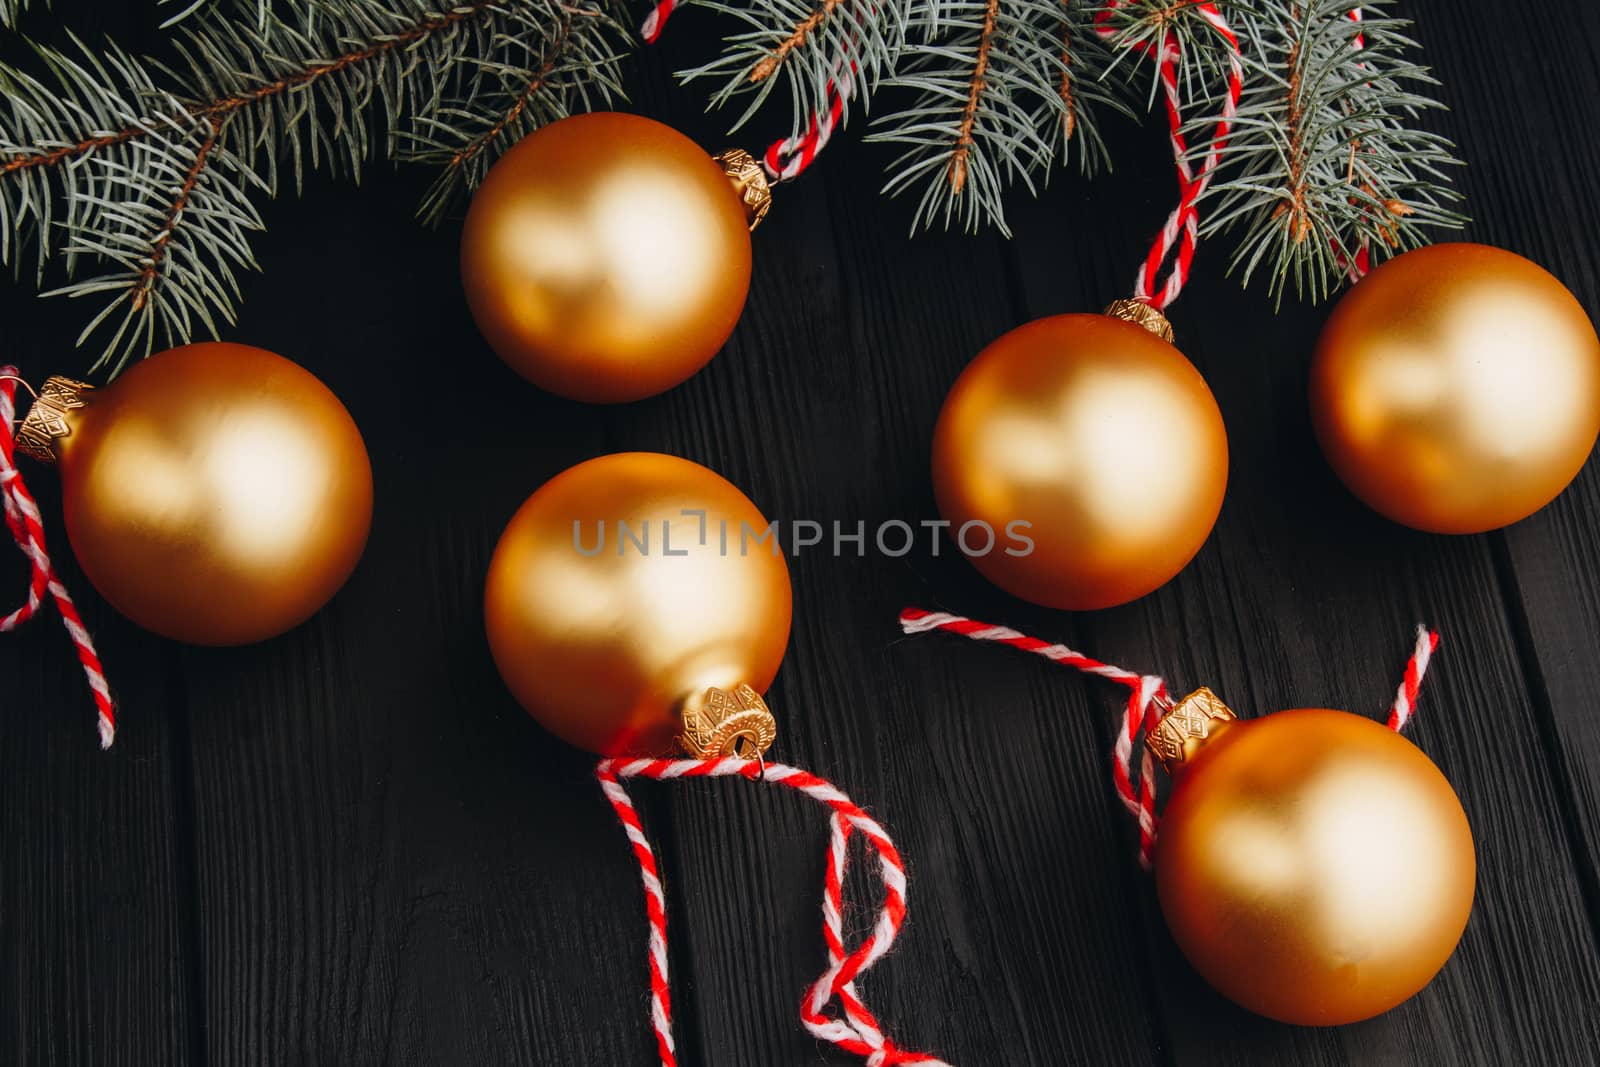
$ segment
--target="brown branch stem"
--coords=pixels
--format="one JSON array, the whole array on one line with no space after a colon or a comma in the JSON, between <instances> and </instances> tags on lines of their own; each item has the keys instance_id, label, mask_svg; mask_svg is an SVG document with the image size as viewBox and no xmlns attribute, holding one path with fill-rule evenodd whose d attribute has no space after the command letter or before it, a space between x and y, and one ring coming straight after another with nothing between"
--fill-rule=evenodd
<instances>
[{"instance_id":1,"label":"brown branch stem","mask_svg":"<svg viewBox=\"0 0 1600 1067\"><path fill-rule=\"evenodd\" d=\"M209 133L196 150L195 157L163 222L151 242L151 252L133 287L132 306L136 311L143 308L157 280L170 243L197 184L232 112L227 115L211 117Z\"/></svg>"},{"instance_id":2,"label":"brown branch stem","mask_svg":"<svg viewBox=\"0 0 1600 1067\"><path fill-rule=\"evenodd\" d=\"M1064 22L1062 27L1061 46L1061 59L1063 65L1058 90L1065 109L1062 121L1065 140L1070 141L1075 132L1077 122L1076 103L1073 86L1071 43L1071 23Z\"/></svg>"},{"instance_id":3,"label":"brown branch stem","mask_svg":"<svg viewBox=\"0 0 1600 1067\"><path fill-rule=\"evenodd\" d=\"M958 194L963 190L967 179L969 155L973 141L973 132L981 96L986 87L985 80L998 12L999 0L988 0L967 99L947 173L952 192Z\"/></svg>"},{"instance_id":4,"label":"brown branch stem","mask_svg":"<svg viewBox=\"0 0 1600 1067\"><path fill-rule=\"evenodd\" d=\"M1287 105L1286 124L1289 131L1288 159L1289 163L1288 201L1280 204L1275 214L1288 213L1290 233L1296 245L1302 242L1310 235L1313 227L1306 196L1305 179L1305 132L1303 128L1302 74L1299 63L1303 41L1297 40L1289 53L1286 64L1290 72L1287 85Z\"/></svg>"},{"instance_id":5,"label":"brown branch stem","mask_svg":"<svg viewBox=\"0 0 1600 1067\"><path fill-rule=\"evenodd\" d=\"M795 24L789 37L752 68L748 79L750 83L759 83L771 76L792 52L804 46L810 35L835 9L844 0L824 0L823 4L805 19Z\"/></svg>"},{"instance_id":6,"label":"brown branch stem","mask_svg":"<svg viewBox=\"0 0 1600 1067\"><path fill-rule=\"evenodd\" d=\"M558 58L566 46L573 23L570 18L562 23L559 34L552 40L552 44L542 65L508 110L482 134L454 153L446 165L446 170L455 170L485 151L504 130L515 122L531 103L533 98L544 86L557 65Z\"/></svg>"},{"instance_id":7,"label":"brown branch stem","mask_svg":"<svg viewBox=\"0 0 1600 1067\"><path fill-rule=\"evenodd\" d=\"M325 62L234 95L206 102L194 102L187 106L188 117L210 119L225 118L244 107L281 94L410 45L463 21L478 17L504 4L504 0L479 0L473 3L421 21L410 28ZM0 176L39 167L50 167L95 151L149 135L153 132L152 125L135 123L115 132L88 137L81 141L46 151L20 155L0 163Z\"/></svg>"}]
</instances>

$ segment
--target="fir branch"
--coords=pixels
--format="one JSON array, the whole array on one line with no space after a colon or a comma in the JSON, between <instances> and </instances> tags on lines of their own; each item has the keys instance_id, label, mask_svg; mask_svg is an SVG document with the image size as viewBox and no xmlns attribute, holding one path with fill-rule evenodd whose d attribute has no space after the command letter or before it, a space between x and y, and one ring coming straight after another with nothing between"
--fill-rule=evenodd
<instances>
[{"instance_id":1,"label":"fir branch","mask_svg":"<svg viewBox=\"0 0 1600 1067\"><path fill-rule=\"evenodd\" d=\"M1291 282L1302 297L1322 299L1350 273L1349 265L1363 247L1375 261L1425 242L1424 226L1458 226L1465 220L1451 207L1460 197L1449 185L1447 171L1457 163L1448 140L1410 125L1421 112L1439 105L1416 90L1434 83L1429 71L1405 56L1416 45L1402 33L1408 24L1387 14L1388 0L1303 0L1285 11L1264 2L1236 15L1259 48L1247 54L1246 88L1235 129L1216 179L1201 205L1208 232L1238 230L1242 235L1233 262L1247 283L1260 269L1269 272L1269 290L1278 298ZM1359 5L1365 18L1357 23L1350 14Z\"/></svg>"},{"instance_id":2,"label":"fir branch","mask_svg":"<svg viewBox=\"0 0 1600 1067\"><path fill-rule=\"evenodd\" d=\"M810 35L837 7L841 0L823 0L822 4L809 16L797 24L788 36L750 71L748 78L751 83L760 82L771 76L791 52L798 48L803 47Z\"/></svg>"},{"instance_id":3,"label":"fir branch","mask_svg":"<svg viewBox=\"0 0 1600 1067\"><path fill-rule=\"evenodd\" d=\"M1096 36L1109 44L1111 64L1117 68L1141 72L1148 80L1146 108L1153 106L1162 91L1158 64L1149 59L1170 47L1181 57L1178 72L1181 94L1191 112L1213 112L1225 93L1233 47L1200 10L1207 2L1221 12L1247 51L1256 46L1244 21L1257 9L1288 12L1298 7L1298 0L1103 0L1092 10Z\"/></svg>"},{"instance_id":4,"label":"fir branch","mask_svg":"<svg viewBox=\"0 0 1600 1067\"><path fill-rule=\"evenodd\" d=\"M616 68L623 34L607 7L570 7L561 0L474 0L437 11L421 0L302 0L316 18L270 12L259 26L253 4L241 13L221 4L185 22L175 43L178 61L166 66L108 47L98 54L76 41L78 57L40 48L45 80L0 64L0 260L20 269L23 245L34 242L40 272L52 256L63 252L72 282L55 293L106 301L79 341L104 328L110 335L99 361L119 367L131 356L189 339L198 326L215 333L219 319L231 322L240 293L236 271L255 267L247 239L262 226L250 194L274 195L287 175L297 188L308 165L356 176L372 156L453 160L422 210L437 219L459 191L474 186L505 146L543 122L619 94ZM86 259L100 269L79 272Z\"/></svg>"},{"instance_id":5,"label":"fir branch","mask_svg":"<svg viewBox=\"0 0 1600 1067\"><path fill-rule=\"evenodd\" d=\"M1063 20L1061 32L1061 73L1057 92L1063 103L1063 113L1061 119L1063 141L1070 142L1077 125L1076 104L1074 90L1073 53L1072 54L1073 28L1069 21Z\"/></svg>"},{"instance_id":6,"label":"fir branch","mask_svg":"<svg viewBox=\"0 0 1600 1067\"><path fill-rule=\"evenodd\" d=\"M908 26L915 12L937 16L938 0L692 0L743 23L748 29L725 36L723 54L708 64L679 73L686 82L712 77L722 83L712 94L712 105L721 107L740 95L749 97L746 109L734 123L735 130L759 110L779 84L788 85L794 133L798 134L814 115L828 110L831 83L848 78L854 89L845 99L844 121L852 105L866 106L879 81L896 66L905 47Z\"/></svg>"},{"instance_id":7,"label":"fir branch","mask_svg":"<svg viewBox=\"0 0 1600 1067\"><path fill-rule=\"evenodd\" d=\"M528 24L497 36L493 52L464 60L464 76L434 114L420 116L402 138L401 158L440 166L440 173L418 212L428 222L437 223L465 192L477 187L498 156L532 130L574 113L584 112L625 95L618 76L622 42L614 23L600 8L564 9L554 28L535 22L534 11L515 12L511 18Z\"/></svg>"},{"instance_id":8,"label":"fir branch","mask_svg":"<svg viewBox=\"0 0 1600 1067\"><path fill-rule=\"evenodd\" d=\"M959 223L969 231L988 221L1007 234L1002 195L1016 182L1035 192L1057 161L1069 158L1073 140L1080 142L1079 163L1089 168L1104 158L1095 118L1102 105L1126 111L1114 63L1091 26L1092 8L1053 0L947 0L915 21L901 70L883 82L885 89L914 93L909 104L878 118L868 139L903 145L906 149L893 164L885 188L890 194L921 190L913 226Z\"/></svg>"},{"instance_id":9,"label":"fir branch","mask_svg":"<svg viewBox=\"0 0 1600 1067\"><path fill-rule=\"evenodd\" d=\"M195 193L208 162L227 123L227 117L214 115L208 118L209 131L195 151L192 161L165 217L150 242L148 255L140 266L137 280L132 288L131 303L135 309L142 308L149 300L162 271L162 266L169 254L169 247L184 213Z\"/></svg>"}]
</instances>

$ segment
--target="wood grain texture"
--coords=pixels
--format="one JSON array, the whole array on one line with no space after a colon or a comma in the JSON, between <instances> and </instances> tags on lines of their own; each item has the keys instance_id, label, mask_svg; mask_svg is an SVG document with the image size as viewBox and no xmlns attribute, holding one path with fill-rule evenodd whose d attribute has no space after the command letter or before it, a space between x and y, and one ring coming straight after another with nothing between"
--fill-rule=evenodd
<instances>
[{"instance_id":1,"label":"wood grain texture","mask_svg":"<svg viewBox=\"0 0 1600 1067\"><path fill-rule=\"evenodd\" d=\"M183 715L173 701L175 650L120 619L97 599L73 563L58 525L59 501L53 471L31 465L25 473L55 538L50 547L101 648L124 729L112 750L99 750L94 707L59 615L49 607L18 633L0 635L0 678L6 679L0 714L0 1001L0 1062L31 1065L188 1064L196 1024L188 770ZM80 370L59 360L54 324L40 318L18 290L0 292L4 345L0 361ZM9 546L0 567L1 597L7 613L25 597L29 571Z\"/></svg>"},{"instance_id":2,"label":"wood grain texture","mask_svg":"<svg viewBox=\"0 0 1600 1067\"><path fill-rule=\"evenodd\" d=\"M117 704L120 732L113 750L99 751L90 696L58 614L48 607L24 631L0 637L0 904L0 1062L21 1065L182 1065L195 1063L201 1026L187 725L179 697L177 649L134 628L98 599L74 563L59 522L59 494L54 472L24 460L25 474L46 519L48 545L99 646ZM30 377L59 372L84 378L89 354L72 351L76 308L37 300L31 287L10 281L0 278L0 363L18 364ZM40 40L65 46L68 25L110 35L133 49L146 47L155 24L128 5L99 5L99 11L64 1L56 19L37 11L30 22ZM27 568L11 548L0 546L0 603L8 613L26 594ZM12 34L0 32L0 58L25 62L26 51Z\"/></svg>"},{"instance_id":3,"label":"wood grain texture","mask_svg":"<svg viewBox=\"0 0 1600 1067\"><path fill-rule=\"evenodd\" d=\"M726 351L679 390L624 408L580 407L540 393L504 369L478 338L457 290L454 224L430 234L410 220L428 174L374 170L360 188L312 178L302 199L272 204L234 339L282 351L325 379L356 415L374 460L379 499L372 543L350 586L310 624L265 646L225 651L178 649L137 633L78 583L125 711L118 749L100 755L70 650L52 618L0 644L0 863L0 1061L24 1064L519 1064L645 1067L655 1061L647 1023L643 904L627 845L593 782L591 761L539 731L503 691L486 650L480 613L483 572L500 528L531 490L569 464L610 450L662 449L712 465L776 518L845 523L933 519L928 446L942 394L981 345L1030 317L1098 308L1124 291L1175 190L1158 128L1115 128L1116 174L1091 181L1060 174L1040 202L1014 198L1015 237L905 234L911 208L875 196L888 151L857 143L855 122L804 180L784 187L759 233L751 303ZM1228 422L1233 459L1229 497L1213 539L1177 581L1137 604L1087 616L1047 612L1001 596L945 544L896 558L812 549L794 559L795 635L771 700L781 722L778 757L825 775L882 818L911 863L910 918L899 947L861 985L897 1042L967 1064L1585 1064L1600 1052L1600 727L1591 709L1600 643L1600 481L1590 469L1554 507L1500 536L1454 539L1411 533L1371 515L1339 486L1316 452L1305 413L1306 359L1325 312L1239 291L1220 245L1202 246L1195 283L1173 311L1180 346L1209 378ZM894 615L909 603L1005 622L1184 685L1209 683L1243 713L1319 704L1382 713L1420 619L1446 637L1411 735L1457 786L1478 840L1479 897L1461 949L1423 994L1381 1019L1329 1031L1285 1027L1245 1014L1208 989L1172 946L1108 775L1117 692L1033 658L940 636L901 638ZM747 782L634 786L666 871L681 1063L727 1067L845 1064L803 1034L796 1006L824 962L819 923L826 819L814 803ZM1573 133L1600 120L1599 13L1573 5L1571 34L1473 1L1416 14L1452 110L1427 119L1462 144L1475 238L1533 255L1600 311L1596 144ZM692 8L629 71L634 105L712 146L765 143L770 126L730 138L668 74L707 52L719 22ZM33 370L61 369L81 310L0 287L4 345ZM860 877L847 924L863 930L876 897ZM53 519L49 474L34 477Z\"/></svg>"},{"instance_id":4,"label":"wood grain texture","mask_svg":"<svg viewBox=\"0 0 1600 1067\"><path fill-rule=\"evenodd\" d=\"M1494 84L1487 74L1491 31L1473 23L1441 25L1440 74L1451 83L1456 106L1446 129L1469 153L1488 148L1499 166L1472 168L1465 182L1487 238L1545 263L1576 295L1593 316L1600 305L1600 262L1592 237L1600 228L1600 207L1592 195L1594 175L1600 174L1600 148L1593 139L1570 134L1600 121L1600 70L1594 62L1593 35L1600 31L1600 14L1585 4L1572 11L1577 33L1587 36L1589 45L1547 51L1547 61L1523 70L1516 83L1521 100L1515 113L1493 108ZM1582 882L1590 925L1600 929L1600 724L1593 713L1593 694L1600 685L1600 589L1595 576L1600 544L1594 517L1600 513L1600 482L1592 462L1550 507L1492 538L1522 656L1529 664L1531 691L1544 723L1545 764L1538 771L1550 779ZM1498 45L1513 50L1541 49L1545 39L1536 27L1518 25ZM1591 1001L1583 1015L1591 1035L1600 1032L1600 1008ZM1519 141L1537 146L1537 156L1491 149ZM1468 122L1465 117L1483 114L1485 122Z\"/></svg>"},{"instance_id":5,"label":"wood grain texture","mask_svg":"<svg viewBox=\"0 0 1600 1067\"><path fill-rule=\"evenodd\" d=\"M207 1063L548 1063L639 1062L652 1045L635 1014L643 956L643 925L632 922L636 889L626 849L592 779L592 763L541 734L502 690L488 655L481 618L482 575L499 528L528 492L573 460L608 449L605 437L523 386L482 348L456 292L453 233L424 234L403 221L421 188L410 176L313 194L296 210L320 217L314 253L286 204L263 246L265 299L253 301L239 333L303 361L349 403L375 460L378 505L372 541L352 583L312 624L258 649L186 652L183 671L196 767L196 844L206 981Z\"/></svg>"}]
</instances>

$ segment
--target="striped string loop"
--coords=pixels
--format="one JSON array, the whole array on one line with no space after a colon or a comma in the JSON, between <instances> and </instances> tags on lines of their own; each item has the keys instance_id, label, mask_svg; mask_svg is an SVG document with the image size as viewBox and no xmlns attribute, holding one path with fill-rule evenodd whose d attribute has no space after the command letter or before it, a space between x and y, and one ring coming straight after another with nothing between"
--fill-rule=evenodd
<instances>
[{"instance_id":1,"label":"striped string loop","mask_svg":"<svg viewBox=\"0 0 1600 1067\"><path fill-rule=\"evenodd\" d=\"M1129 689L1130 696L1112 751L1112 777L1119 798L1136 819L1139 827L1139 858L1142 865L1149 869L1157 829L1154 760L1148 749L1140 743L1142 735L1157 724L1170 701L1162 678L1151 675L1140 675L1097 660L1059 644L1053 644L1012 630L948 613L906 607L899 615L903 632L913 635L939 630L977 640L997 643L1042 656L1058 664L1110 680ZM1419 625L1415 645L1389 713L1388 728L1401 732L1412 717L1425 674L1440 640L1438 633ZM1139 783L1136 789L1132 776L1132 754L1136 746L1141 750Z\"/></svg>"},{"instance_id":2,"label":"striped string loop","mask_svg":"<svg viewBox=\"0 0 1600 1067\"><path fill-rule=\"evenodd\" d=\"M1206 22L1228 46L1229 75L1222 106L1208 149L1197 170L1191 162L1190 150L1183 132L1182 98L1179 75L1181 56L1177 35L1168 28L1155 40L1138 42L1133 47L1156 63L1167 115L1171 147L1179 177L1180 198L1142 264L1134 285L1134 298L1163 311L1178 297L1188 278L1199 237L1199 202L1216 170L1236 116L1243 85L1243 71L1238 39L1214 3L1193 4L1192 13ZM1109 0L1096 17L1097 33L1113 41L1123 33L1115 24L1115 10L1129 0ZM1176 256L1164 280L1160 273L1169 256Z\"/></svg>"},{"instance_id":3,"label":"striped string loop","mask_svg":"<svg viewBox=\"0 0 1600 1067\"><path fill-rule=\"evenodd\" d=\"M115 708L95 645L66 587L60 579L47 552L42 516L15 462L14 443L16 368L0 366L0 497L7 526L15 542L30 565L30 583L24 604L0 619L0 632L12 632L35 616L48 596L54 601L74 645L96 708L96 723L102 749L111 747L115 734Z\"/></svg>"},{"instance_id":4,"label":"striped string loop","mask_svg":"<svg viewBox=\"0 0 1600 1067\"><path fill-rule=\"evenodd\" d=\"M824 805L830 812L830 838L823 898L823 931L828 953L828 968L806 991L801 1006L801 1023L812 1035L866 1061L867 1067L950 1067L941 1060L895 1046L863 1001L855 981L889 952L907 916L907 884L904 859L881 825L828 781L791 766L727 757L715 759L605 759L597 766L597 777L630 842L643 884L649 928L650 1015L661 1067L677 1067L677 1052L673 1034L666 929L666 905L659 866L636 809L623 783L630 778L663 780L733 776L790 788ZM851 836L859 833L875 855L884 896L871 932L854 950L847 946L843 929L844 885ZM830 1014L830 1005L838 999L838 1014Z\"/></svg>"},{"instance_id":5,"label":"striped string loop","mask_svg":"<svg viewBox=\"0 0 1600 1067\"><path fill-rule=\"evenodd\" d=\"M855 90L856 63L849 61L835 67L826 86L826 106L807 116L805 128L800 132L772 143L762 155L762 165L770 182L792 181L808 169L842 124L846 105ZM639 33L646 43L653 44L660 38L668 20L683 0L657 0L639 27Z\"/></svg>"},{"instance_id":6,"label":"striped string loop","mask_svg":"<svg viewBox=\"0 0 1600 1067\"><path fill-rule=\"evenodd\" d=\"M1359 281L1369 273L1371 268L1371 255L1370 242L1367 234L1363 232L1359 236L1355 255L1347 257L1336 237L1334 241L1336 258L1345 268L1347 280L1352 283ZM1358 29L1352 39L1351 46L1354 51L1362 51L1365 47L1365 34ZM1364 21L1361 7L1353 7L1349 13L1349 18L1359 26ZM1351 158L1351 169L1354 170L1354 154Z\"/></svg>"}]
</instances>

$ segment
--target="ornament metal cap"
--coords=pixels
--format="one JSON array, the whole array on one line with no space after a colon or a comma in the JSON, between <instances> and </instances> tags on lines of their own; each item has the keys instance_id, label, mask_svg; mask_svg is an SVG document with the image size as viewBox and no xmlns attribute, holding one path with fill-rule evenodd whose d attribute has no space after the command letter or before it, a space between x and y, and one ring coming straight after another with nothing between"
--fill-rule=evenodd
<instances>
[{"instance_id":1,"label":"ornament metal cap","mask_svg":"<svg viewBox=\"0 0 1600 1067\"><path fill-rule=\"evenodd\" d=\"M714 156L714 160L719 164L739 195L747 217L750 231L754 231L770 210L772 199L771 186L763 166L746 150L739 148L730 148Z\"/></svg>"},{"instance_id":2,"label":"ornament metal cap","mask_svg":"<svg viewBox=\"0 0 1600 1067\"><path fill-rule=\"evenodd\" d=\"M1104 314L1110 317L1135 324L1149 331L1170 344L1174 341L1174 331L1169 321L1160 310L1145 302L1137 299L1117 299L1105 308Z\"/></svg>"},{"instance_id":3,"label":"ornament metal cap","mask_svg":"<svg viewBox=\"0 0 1600 1067\"><path fill-rule=\"evenodd\" d=\"M1167 713L1147 735L1145 743L1149 751L1161 761L1169 775L1175 775L1194 756L1207 740L1238 717L1208 688L1201 687L1188 695Z\"/></svg>"},{"instance_id":4,"label":"ornament metal cap","mask_svg":"<svg viewBox=\"0 0 1600 1067\"><path fill-rule=\"evenodd\" d=\"M71 435L72 427L67 415L69 411L84 407L88 402L85 395L95 389L91 384L61 376L48 377L36 394L32 405L15 434L15 445L18 450L38 461L52 463L58 459L57 442Z\"/></svg>"},{"instance_id":5,"label":"ornament metal cap","mask_svg":"<svg viewBox=\"0 0 1600 1067\"><path fill-rule=\"evenodd\" d=\"M702 759L736 756L756 760L768 750L776 738L776 721L761 696L748 684L739 684L732 693L716 687L708 688L702 700L686 705L683 711L683 732L678 742L691 757Z\"/></svg>"}]
</instances>

